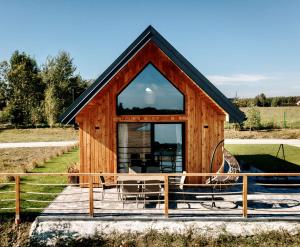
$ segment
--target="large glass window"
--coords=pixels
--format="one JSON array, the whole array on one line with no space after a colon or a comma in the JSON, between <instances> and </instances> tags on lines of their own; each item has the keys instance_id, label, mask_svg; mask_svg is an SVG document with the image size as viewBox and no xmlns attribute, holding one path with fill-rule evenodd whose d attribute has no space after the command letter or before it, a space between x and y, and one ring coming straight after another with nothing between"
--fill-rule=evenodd
<instances>
[{"instance_id":1,"label":"large glass window","mask_svg":"<svg viewBox=\"0 0 300 247\"><path fill-rule=\"evenodd\" d=\"M183 123L118 123L118 172L134 172L138 173L141 172L147 173L146 172L154 173L152 172L183 172Z\"/></svg>"},{"instance_id":2,"label":"large glass window","mask_svg":"<svg viewBox=\"0 0 300 247\"><path fill-rule=\"evenodd\" d=\"M169 81L151 64L148 64L128 86L118 95L117 100L117 115L144 115L167 114L180 114L184 113L184 97L182 93Z\"/></svg>"}]
</instances>

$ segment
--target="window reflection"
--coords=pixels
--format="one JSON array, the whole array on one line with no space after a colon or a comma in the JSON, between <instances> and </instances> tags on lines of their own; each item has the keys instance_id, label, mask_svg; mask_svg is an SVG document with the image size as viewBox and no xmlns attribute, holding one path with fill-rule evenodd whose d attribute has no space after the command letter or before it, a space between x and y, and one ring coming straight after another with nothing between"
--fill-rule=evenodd
<instances>
[{"instance_id":1,"label":"window reflection","mask_svg":"<svg viewBox=\"0 0 300 247\"><path fill-rule=\"evenodd\" d=\"M166 114L180 114L184 113L184 97L182 93L176 88L151 64L148 64L145 68L117 97L117 114L122 115L143 115Z\"/></svg>"}]
</instances>

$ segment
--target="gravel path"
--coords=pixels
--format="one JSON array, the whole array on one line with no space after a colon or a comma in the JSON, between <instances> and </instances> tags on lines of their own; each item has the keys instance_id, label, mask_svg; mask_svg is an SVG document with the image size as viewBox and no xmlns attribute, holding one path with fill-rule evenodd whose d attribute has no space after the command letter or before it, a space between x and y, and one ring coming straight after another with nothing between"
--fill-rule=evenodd
<instances>
[{"instance_id":1,"label":"gravel path","mask_svg":"<svg viewBox=\"0 0 300 247\"><path fill-rule=\"evenodd\" d=\"M226 139L225 142L225 144L285 144L300 147L300 139Z\"/></svg>"},{"instance_id":2,"label":"gravel path","mask_svg":"<svg viewBox=\"0 0 300 247\"><path fill-rule=\"evenodd\" d=\"M78 143L78 141L57 141L55 142L27 142L9 143L0 143L0 149L9 148L17 148L34 147L57 147L70 146L74 145Z\"/></svg>"},{"instance_id":3,"label":"gravel path","mask_svg":"<svg viewBox=\"0 0 300 247\"><path fill-rule=\"evenodd\" d=\"M300 147L300 140L298 139L226 139L224 144L285 144ZM8 143L0 143L0 149L7 148L11 148L30 147L46 147L61 146L65 146L74 145L78 143L78 141L57 141L53 142L28 142Z\"/></svg>"}]
</instances>

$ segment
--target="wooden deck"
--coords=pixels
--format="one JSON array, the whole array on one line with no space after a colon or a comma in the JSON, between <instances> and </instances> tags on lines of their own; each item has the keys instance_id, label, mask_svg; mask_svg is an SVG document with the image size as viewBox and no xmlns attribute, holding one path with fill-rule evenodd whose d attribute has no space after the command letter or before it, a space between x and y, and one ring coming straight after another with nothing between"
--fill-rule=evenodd
<instances>
[{"instance_id":1,"label":"wooden deck","mask_svg":"<svg viewBox=\"0 0 300 247\"><path fill-rule=\"evenodd\" d=\"M87 189L79 185L57 184L31 184L32 188L36 190L41 186L48 188L59 186L64 187L63 191L59 193L28 191L29 182L22 181L22 177L39 176L70 176L70 174L63 173L50 173L46 174L26 173L24 174L15 174L14 189L6 192L0 190L2 194L8 193L15 194L15 206L10 209L16 212L16 223L20 222L20 217L23 211L42 210L41 216L57 218L65 217L70 218L77 216L84 217L88 219L94 218L105 220L131 219L150 220L160 219L191 220L212 219L216 220L233 219L277 219L281 220L290 219L300 220L300 173L251 173L229 174L235 176L239 176L238 182L220 190L216 188L212 191L212 185L198 184L186 184L182 190L174 190L174 187L178 182L183 174L150 174L126 174L127 178L131 180L138 176L139 184L142 190L138 194L138 199L129 197L124 201L123 196L122 184L117 182L119 177L125 174L104 173L98 174L71 174L75 176L87 176L89 181ZM146 185L141 180L149 181L149 178L158 178L161 186L159 199L156 195L149 196L142 188ZM107 179L104 197L102 199L102 188L93 183L95 176L116 177L112 180ZM214 176L227 176L228 174L188 173L185 176L199 176L203 177ZM41 198L50 194L54 194L54 200L48 201ZM39 203L40 208L29 208L30 203ZM212 194L214 195L215 207L212 207ZM26 184L27 191L22 190ZM13 174L0 174L4 176ZM0 208L0 213L4 208ZM35 199L38 194L39 198Z\"/></svg>"},{"instance_id":2,"label":"wooden deck","mask_svg":"<svg viewBox=\"0 0 300 247\"><path fill-rule=\"evenodd\" d=\"M182 218L200 217L211 218L215 217L224 218L243 217L243 196L241 192L242 186L238 186L234 189L230 189L215 195L215 199L216 207L211 207L212 203L209 189L187 189L186 192L191 194L186 196L185 200L178 198L169 199L168 218ZM247 215L249 218L258 217L299 217L300 221L300 195L299 188L268 188L261 186L252 187L251 182L248 197L248 206ZM102 188L94 188L94 217L100 217L104 219L123 217L146 219L164 218L164 213L165 203L163 197L161 202L147 202L145 205L143 199L138 200L138 206L135 200L129 200L123 205L123 201L118 198L118 190L115 188L108 189L105 193L104 201L101 196ZM43 216L89 216L89 189L68 186L42 213ZM206 195L196 195L196 193L209 193ZM229 192L238 193L236 194L224 194Z\"/></svg>"}]
</instances>

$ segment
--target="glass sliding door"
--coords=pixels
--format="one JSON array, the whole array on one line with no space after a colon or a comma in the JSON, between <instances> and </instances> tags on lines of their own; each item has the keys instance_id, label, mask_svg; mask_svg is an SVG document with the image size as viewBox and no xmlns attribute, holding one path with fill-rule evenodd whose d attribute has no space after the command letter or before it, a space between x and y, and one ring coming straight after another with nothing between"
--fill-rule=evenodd
<instances>
[{"instance_id":1,"label":"glass sliding door","mask_svg":"<svg viewBox=\"0 0 300 247\"><path fill-rule=\"evenodd\" d=\"M151 173L156 172L183 172L183 147L184 149L183 141L183 123L118 123L118 172L147 172Z\"/></svg>"},{"instance_id":2,"label":"glass sliding door","mask_svg":"<svg viewBox=\"0 0 300 247\"><path fill-rule=\"evenodd\" d=\"M183 153L182 149L183 145L182 130L182 124L154 124L154 155L160 158L160 168L162 172L167 172L171 173L176 172L182 172L182 163L183 159L182 155Z\"/></svg>"},{"instance_id":3,"label":"glass sliding door","mask_svg":"<svg viewBox=\"0 0 300 247\"><path fill-rule=\"evenodd\" d=\"M118 172L144 172L143 168L144 158L146 153L151 153L151 125L148 123L119 123L118 126Z\"/></svg>"}]
</instances>

